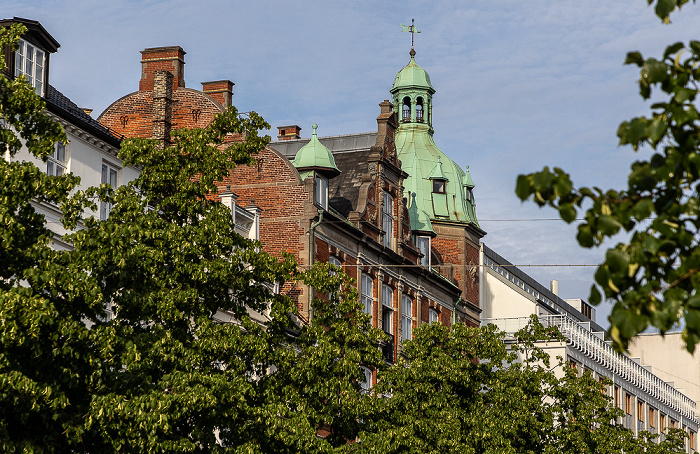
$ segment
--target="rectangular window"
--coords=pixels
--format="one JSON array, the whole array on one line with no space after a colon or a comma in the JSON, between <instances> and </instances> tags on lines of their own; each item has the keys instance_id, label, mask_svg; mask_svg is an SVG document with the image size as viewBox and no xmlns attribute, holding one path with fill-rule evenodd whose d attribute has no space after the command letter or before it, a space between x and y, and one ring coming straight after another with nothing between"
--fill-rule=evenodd
<instances>
[{"instance_id":1,"label":"rectangular window","mask_svg":"<svg viewBox=\"0 0 700 454\"><path fill-rule=\"evenodd\" d=\"M625 410L626 414L630 415L632 414L632 410L631 395L629 394L625 394Z\"/></svg>"},{"instance_id":2,"label":"rectangular window","mask_svg":"<svg viewBox=\"0 0 700 454\"><path fill-rule=\"evenodd\" d=\"M104 163L103 162L102 167L101 184L109 184L113 188L117 188L117 176L118 172L117 169L108 164ZM100 220L106 220L109 216L109 214L112 208L112 204L108 202L101 202L100 207Z\"/></svg>"},{"instance_id":3,"label":"rectangular window","mask_svg":"<svg viewBox=\"0 0 700 454\"><path fill-rule=\"evenodd\" d=\"M372 386L372 372L369 368L362 366L360 366L361 371L363 374L364 381L361 384L361 389L362 394L368 393L371 390Z\"/></svg>"},{"instance_id":4,"label":"rectangular window","mask_svg":"<svg viewBox=\"0 0 700 454\"><path fill-rule=\"evenodd\" d=\"M393 335L393 289L389 286L384 284L382 287L382 327L383 331L389 334Z\"/></svg>"},{"instance_id":5,"label":"rectangular window","mask_svg":"<svg viewBox=\"0 0 700 454\"><path fill-rule=\"evenodd\" d=\"M422 255L421 260L421 265L423 266L430 267L431 263L430 262L430 236L416 236L415 239L416 245Z\"/></svg>"},{"instance_id":6,"label":"rectangular window","mask_svg":"<svg viewBox=\"0 0 700 454\"><path fill-rule=\"evenodd\" d=\"M402 332L401 335L401 340L412 340L412 332L413 308L412 299L407 295L402 295L402 302L401 325Z\"/></svg>"},{"instance_id":7,"label":"rectangular window","mask_svg":"<svg viewBox=\"0 0 700 454\"><path fill-rule=\"evenodd\" d=\"M642 422L644 421L644 402L640 400L638 400L637 407L638 413L637 411L638 420Z\"/></svg>"},{"instance_id":8,"label":"rectangular window","mask_svg":"<svg viewBox=\"0 0 700 454\"><path fill-rule=\"evenodd\" d=\"M439 315L436 309L432 308L430 308L429 311L429 323L438 322L439 322Z\"/></svg>"},{"instance_id":9,"label":"rectangular window","mask_svg":"<svg viewBox=\"0 0 700 454\"><path fill-rule=\"evenodd\" d=\"M615 408L620 408L620 398L619 400L620 394L620 388L616 386L614 388L614 404Z\"/></svg>"},{"instance_id":10,"label":"rectangular window","mask_svg":"<svg viewBox=\"0 0 700 454\"><path fill-rule=\"evenodd\" d=\"M337 258L333 256L330 256L328 262L330 264L338 267L342 267L342 265L341 261ZM329 300L335 299L340 297L340 295L336 292L332 292L328 294ZM330 271L331 275L335 275L338 273L334 270Z\"/></svg>"},{"instance_id":11,"label":"rectangular window","mask_svg":"<svg viewBox=\"0 0 700 454\"><path fill-rule=\"evenodd\" d=\"M665 433L666 429L666 415L665 415L662 413L660 413L660 422L659 427L660 431Z\"/></svg>"},{"instance_id":12,"label":"rectangular window","mask_svg":"<svg viewBox=\"0 0 700 454\"><path fill-rule=\"evenodd\" d=\"M49 157L47 163L47 174L53 176L62 176L66 171L67 167L66 152L65 145L59 142L54 145L54 152Z\"/></svg>"},{"instance_id":13,"label":"rectangular window","mask_svg":"<svg viewBox=\"0 0 700 454\"><path fill-rule=\"evenodd\" d=\"M689 434L689 448L693 450L696 450L696 433L692 431L690 431Z\"/></svg>"},{"instance_id":14,"label":"rectangular window","mask_svg":"<svg viewBox=\"0 0 700 454\"><path fill-rule=\"evenodd\" d=\"M372 277L367 274L363 273L361 283L361 300L363 307L363 312L370 315L372 314L373 292L373 282Z\"/></svg>"},{"instance_id":15,"label":"rectangular window","mask_svg":"<svg viewBox=\"0 0 700 454\"><path fill-rule=\"evenodd\" d=\"M316 189L314 202L320 207L324 209L328 209L328 180L324 177L320 175L315 176Z\"/></svg>"},{"instance_id":16,"label":"rectangular window","mask_svg":"<svg viewBox=\"0 0 700 454\"><path fill-rule=\"evenodd\" d=\"M40 96L44 95L45 52L37 47L20 38L18 45L18 49L15 55L15 77L22 75L26 76L27 80L35 89L36 93Z\"/></svg>"},{"instance_id":17,"label":"rectangular window","mask_svg":"<svg viewBox=\"0 0 700 454\"><path fill-rule=\"evenodd\" d=\"M651 407L649 407L648 415L649 421L649 425L651 428L655 428L656 426L655 418L656 414L655 409Z\"/></svg>"},{"instance_id":18,"label":"rectangular window","mask_svg":"<svg viewBox=\"0 0 700 454\"><path fill-rule=\"evenodd\" d=\"M394 210L394 199L389 192L384 192L383 196L382 217L382 228L384 231L383 245L387 247L392 247L393 231L393 224L394 218L393 214Z\"/></svg>"}]
</instances>

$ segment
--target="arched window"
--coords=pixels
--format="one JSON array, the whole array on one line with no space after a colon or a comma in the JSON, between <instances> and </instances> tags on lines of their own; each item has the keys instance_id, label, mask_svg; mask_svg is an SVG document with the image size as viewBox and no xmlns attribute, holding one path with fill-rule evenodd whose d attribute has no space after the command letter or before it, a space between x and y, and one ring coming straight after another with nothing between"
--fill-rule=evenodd
<instances>
[{"instance_id":1,"label":"arched window","mask_svg":"<svg viewBox=\"0 0 700 454\"><path fill-rule=\"evenodd\" d=\"M410 121L411 115L411 102L409 97L405 97L403 100L402 115L402 121L406 122Z\"/></svg>"},{"instance_id":2,"label":"arched window","mask_svg":"<svg viewBox=\"0 0 700 454\"><path fill-rule=\"evenodd\" d=\"M425 120L424 119L423 98L419 97L416 104L416 121L418 122L422 122Z\"/></svg>"}]
</instances>

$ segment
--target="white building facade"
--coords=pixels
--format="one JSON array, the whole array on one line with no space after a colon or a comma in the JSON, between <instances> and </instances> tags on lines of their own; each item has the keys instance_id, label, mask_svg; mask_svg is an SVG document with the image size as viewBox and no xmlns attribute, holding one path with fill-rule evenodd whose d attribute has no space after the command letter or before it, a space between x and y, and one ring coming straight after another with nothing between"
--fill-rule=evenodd
<instances>
[{"instance_id":1,"label":"white building facade","mask_svg":"<svg viewBox=\"0 0 700 454\"><path fill-rule=\"evenodd\" d=\"M527 325L531 315L537 315L540 322L545 326L556 326L566 338L566 342L549 342L540 346L553 358L560 356L568 367L574 367L582 373L588 369L596 379L604 377L612 382L607 391L615 406L623 410L625 415L620 422L636 434L644 430L659 434L662 440L666 428L681 428L687 432L686 450L693 453L697 448L697 435L699 423L695 401L674 387L671 383L656 375L638 359L616 353L606 340L603 328L583 312L595 317L587 302L580 300L563 300L551 290L547 289L501 256L482 244L480 254L480 289L482 313L482 325L492 323L508 334L514 333Z\"/></svg>"}]
</instances>

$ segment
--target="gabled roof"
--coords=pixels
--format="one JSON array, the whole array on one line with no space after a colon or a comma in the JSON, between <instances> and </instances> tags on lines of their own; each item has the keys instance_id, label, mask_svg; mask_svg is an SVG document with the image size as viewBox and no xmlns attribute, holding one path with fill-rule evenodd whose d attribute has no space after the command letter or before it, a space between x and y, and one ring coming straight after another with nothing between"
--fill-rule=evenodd
<instances>
[{"instance_id":1,"label":"gabled roof","mask_svg":"<svg viewBox=\"0 0 700 454\"><path fill-rule=\"evenodd\" d=\"M32 41L50 53L54 53L59 49L60 45L38 21L17 17L0 20L0 26L4 27L8 27L15 23L21 23L28 29L24 36L31 41Z\"/></svg>"}]
</instances>

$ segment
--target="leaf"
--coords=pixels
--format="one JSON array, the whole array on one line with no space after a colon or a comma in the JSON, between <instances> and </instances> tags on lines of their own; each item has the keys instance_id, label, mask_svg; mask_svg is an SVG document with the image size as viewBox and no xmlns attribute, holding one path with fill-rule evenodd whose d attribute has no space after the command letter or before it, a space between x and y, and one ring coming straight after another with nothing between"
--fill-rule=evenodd
<instances>
[{"instance_id":1,"label":"leaf","mask_svg":"<svg viewBox=\"0 0 700 454\"><path fill-rule=\"evenodd\" d=\"M561 217L565 222L569 223L573 222L576 218L577 213L575 208L570 204L563 204L558 207L559 213Z\"/></svg>"},{"instance_id":2,"label":"leaf","mask_svg":"<svg viewBox=\"0 0 700 454\"><path fill-rule=\"evenodd\" d=\"M636 51L635 52L631 52L627 53L627 54L624 64L635 64L641 67L644 63L644 60L640 52Z\"/></svg>"},{"instance_id":3,"label":"leaf","mask_svg":"<svg viewBox=\"0 0 700 454\"><path fill-rule=\"evenodd\" d=\"M531 193L530 176L526 175L518 175L516 185L516 195L523 201L529 197Z\"/></svg>"},{"instance_id":4,"label":"leaf","mask_svg":"<svg viewBox=\"0 0 700 454\"><path fill-rule=\"evenodd\" d=\"M611 236L615 234L620 230L621 226L620 222L615 218L611 216L606 215L599 216L597 225L600 230L603 234L607 236Z\"/></svg>"},{"instance_id":5,"label":"leaf","mask_svg":"<svg viewBox=\"0 0 700 454\"><path fill-rule=\"evenodd\" d=\"M675 9L677 0L658 0L656 5L655 10L656 15L660 18L666 23L668 22L668 18L671 12Z\"/></svg>"},{"instance_id":6,"label":"leaf","mask_svg":"<svg viewBox=\"0 0 700 454\"><path fill-rule=\"evenodd\" d=\"M676 53L685 47L683 43L681 42L677 42L673 44L669 46L668 45L664 53L664 58L668 58L669 56L674 54Z\"/></svg>"},{"instance_id":7,"label":"leaf","mask_svg":"<svg viewBox=\"0 0 700 454\"><path fill-rule=\"evenodd\" d=\"M641 74L641 79L645 84L649 85L664 81L666 78L668 69L668 65L653 58L647 59L642 67Z\"/></svg>"}]
</instances>

